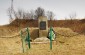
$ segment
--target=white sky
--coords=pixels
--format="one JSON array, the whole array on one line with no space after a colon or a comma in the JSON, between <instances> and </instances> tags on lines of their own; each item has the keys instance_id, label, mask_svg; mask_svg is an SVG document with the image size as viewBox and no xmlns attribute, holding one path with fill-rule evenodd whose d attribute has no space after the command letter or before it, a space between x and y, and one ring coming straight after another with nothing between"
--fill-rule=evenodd
<instances>
[{"instance_id":1,"label":"white sky","mask_svg":"<svg viewBox=\"0 0 85 55\"><path fill-rule=\"evenodd\" d=\"M21 8L25 10L29 10L29 12L32 8L34 11L37 7L41 7L45 9L47 12L49 10L54 12L56 20L57 19L66 19L64 18L70 16L68 15L76 12L78 18L84 18L85 16L85 0L14 0L14 9L16 9ZM9 20L9 18L7 14L7 10L10 6L11 2L11 0L0 0L0 25L7 24Z\"/></svg>"}]
</instances>

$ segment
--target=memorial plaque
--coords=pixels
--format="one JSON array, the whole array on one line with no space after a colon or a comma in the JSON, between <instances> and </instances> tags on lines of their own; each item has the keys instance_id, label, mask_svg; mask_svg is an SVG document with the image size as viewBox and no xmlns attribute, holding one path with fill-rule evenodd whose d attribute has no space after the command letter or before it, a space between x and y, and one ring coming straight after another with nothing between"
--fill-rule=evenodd
<instances>
[{"instance_id":1,"label":"memorial plaque","mask_svg":"<svg viewBox=\"0 0 85 55\"><path fill-rule=\"evenodd\" d=\"M47 37L48 35L48 22L47 17L43 16L41 16L38 18L38 22L39 32L39 37Z\"/></svg>"},{"instance_id":2,"label":"memorial plaque","mask_svg":"<svg viewBox=\"0 0 85 55\"><path fill-rule=\"evenodd\" d=\"M45 21L41 21L40 24L40 30L46 30L46 22Z\"/></svg>"}]
</instances>

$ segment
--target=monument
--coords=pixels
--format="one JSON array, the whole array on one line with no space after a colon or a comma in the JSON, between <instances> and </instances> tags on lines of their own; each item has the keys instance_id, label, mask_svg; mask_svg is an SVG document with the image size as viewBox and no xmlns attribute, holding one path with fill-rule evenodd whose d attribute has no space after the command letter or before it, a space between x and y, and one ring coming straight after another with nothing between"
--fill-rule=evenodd
<instances>
[{"instance_id":1,"label":"monument","mask_svg":"<svg viewBox=\"0 0 85 55\"><path fill-rule=\"evenodd\" d=\"M41 16L38 18L38 22L39 32L39 37L47 37L48 35L48 21L47 17L43 16Z\"/></svg>"}]
</instances>

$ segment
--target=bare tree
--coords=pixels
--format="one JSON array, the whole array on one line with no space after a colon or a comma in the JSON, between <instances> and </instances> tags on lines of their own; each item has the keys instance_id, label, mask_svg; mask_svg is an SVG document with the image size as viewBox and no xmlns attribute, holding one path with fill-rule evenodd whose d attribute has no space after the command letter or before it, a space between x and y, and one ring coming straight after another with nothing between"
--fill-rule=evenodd
<instances>
[{"instance_id":1,"label":"bare tree","mask_svg":"<svg viewBox=\"0 0 85 55\"><path fill-rule=\"evenodd\" d=\"M17 12L17 16L19 19L23 19L23 10L19 9Z\"/></svg>"},{"instance_id":2,"label":"bare tree","mask_svg":"<svg viewBox=\"0 0 85 55\"><path fill-rule=\"evenodd\" d=\"M35 16L37 20L39 16L45 16L45 12L43 8L39 7L35 10Z\"/></svg>"},{"instance_id":3,"label":"bare tree","mask_svg":"<svg viewBox=\"0 0 85 55\"><path fill-rule=\"evenodd\" d=\"M15 18L18 19L23 19L27 18L27 14L29 13L27 13L23 10L22 9L18 9L18 11L15 11L14 14Z\"/></svg>"},{"instance_id":4,"label":"bare tree","mask_svg":"<svg viewBox=\"0 0 85 55\"><path fill-rule=\"evenodd\" d=\"M76 19L77 16L76 11L75 13L71 13L69 16L70 19Z\"/></svg>"},{"instance_id":5,"label":"bare tree","mask_svg":"<svg viewBox=\"0 0 85 55\"><path fill-rule=\"evenodd\" d=\"M16 10L18 11L13 10L13 13L11 13L11 9L8 9L8 14L10 18L10 20L13 20L13 18L16 19L38 19L40 15L41 16L45 16L45 12L43 8L39 7L35 10L36 11L32 10L29 12L25 11L21 9ZM48 15L47 15L50 20L53 20L54 14L53 12L49 11L48 10Z\"/></svg>"},{"instance_id":6,"label":"bare tree","mask_svg":"<svg viewBox=\"0 0 85 55\"><path fill-rule=\"evenodd\" d=\"M12 12L11 14L11 9L9 7L7 12L9 17L9 22L11 23L13 21Z\"/></svg>"},{"instance_id":7,"label":"bare tree","mask_svg":"<svg viewBox=\"0 0 85 55\"><path fill-rule=\"evenodd\" d=\"M15 19L29 19L30 14L28 13L30 12L27 12L21 9L18 9L18 11L14 11L14 13L13 14Z\"/></svg>"},{"instance_id":8,"label":"bare tree","mask_svg":"<svg viewBox=\"0 0 85 55\"><path fill-rule=\"evenodd\" d=\"M54 16L54 13L52 11L48 11L47 14L47 16L49 20L53 20Z\"/></svg>"},{"instance_id":9,"label":"bare tree","mask_svg":"<svg viewBox=\"0 0 85 55\"><path fill-rule=\"evenodd\" d=\"M35 14L34 10L31 10L30 13L31 19L35 19L35 16L34 18Z\"/></svg>"},{"instance_id":10,"label":"bare tree","mask_svg":"<svg viewBox=\"0 0 85 55\"><path fill-rule=\"evenodd\" d=\"M13 11L14 13L13 4L13 0L11 0L11 7L9 7L7 11L9 18L9 19L10 24L13 20Z\"/></svg>"}]
</instances>

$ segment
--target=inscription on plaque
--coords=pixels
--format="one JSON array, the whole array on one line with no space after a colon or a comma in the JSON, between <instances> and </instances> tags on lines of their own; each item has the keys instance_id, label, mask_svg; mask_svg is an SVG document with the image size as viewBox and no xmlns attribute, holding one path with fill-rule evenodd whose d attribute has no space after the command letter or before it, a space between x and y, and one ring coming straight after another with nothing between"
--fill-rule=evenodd
<instances>
[{"instance_id":1,"label":"inscription on plaque","mask_svg":"<svg viewBox=\"0 0 85 55\"><path fill-rule=\"evenodd\" d=\"M46 30L46 22L45 21L41 21L40 24L40 30Z\"/></svg>"}]
</instances>

